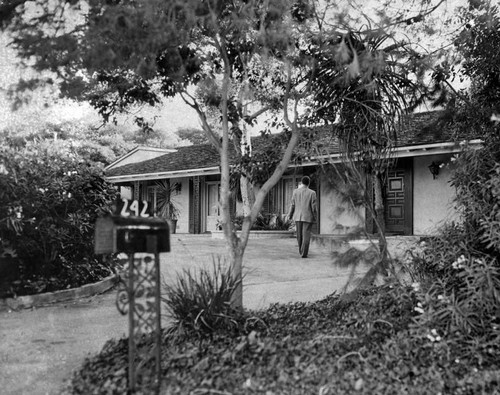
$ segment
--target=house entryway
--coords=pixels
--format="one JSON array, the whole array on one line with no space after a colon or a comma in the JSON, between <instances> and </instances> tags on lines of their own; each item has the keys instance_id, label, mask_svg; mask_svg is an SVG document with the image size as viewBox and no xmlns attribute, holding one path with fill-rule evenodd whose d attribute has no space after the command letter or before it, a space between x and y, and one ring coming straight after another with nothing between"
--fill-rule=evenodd
<instances>
[{"instance_id":1,"label":"house entryway","mask_svg":"<svg viewBox=\"0 0 500 395\"><path fill-rule=\"evenodd\" d=\"M395 167L389 170L387 176L384 191L385 217L386 234L399 235L413 235L413 210L412 206L413 202L412 184L412 163L411 159L398 159Z\"/></svg>"}]
</instances>

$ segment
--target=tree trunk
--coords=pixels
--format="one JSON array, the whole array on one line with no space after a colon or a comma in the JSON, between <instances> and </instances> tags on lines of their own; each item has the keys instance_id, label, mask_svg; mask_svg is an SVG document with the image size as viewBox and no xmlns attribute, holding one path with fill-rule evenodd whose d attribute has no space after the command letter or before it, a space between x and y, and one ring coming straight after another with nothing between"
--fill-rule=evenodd
<instances>
[{"instance_id":1,"label":"tree trunk","mask_svg":"<svg viewBox=\"0 0 500 395\"><path fill-rule=\"evenodd\" d=\"M231 204L229 146L229 130L228 103L230 79L230 67L227 57L224 57L225 65L225 70L222 83L222 101L221 105L222 119L222 142L220 152L221 174L221 185L220 202L222 226L228 249L231 268L233 278L236 282L236 288L232 300L232 306L236 309L242 309L242 260L245 246L240 243L239 239L234 230L234 225L231 219Z\"/></svg>"},{"instance_id":2,"label":"tree trunk","mask_svg":"<svg viewBox=\"0 0 500 395\"><path fill-rule=\"evenodd\" d=\"M229 253L230 263L233 277L236 282L236 286L231 303L234 309L243 309L242 274L243 257L247 244L251 226L257 217L264 203L264 199L269 191L281 178L291 160L294 149L298 143L300 133L296 121L291 122L288 115L288 91L286 92L284 102L284 119L292 131L291 136L279 163L270 178L258 189L253 191L254 200L251 206L249 215L245 216L240 236L236 234L231 218L230 195L229 133L228 103L231 69L226 54L224 58L225 68L221 89L222 99L221 105L222 119L222 139L219 147L221 170L221 192L220 201L222 226ZM205 122L204 124L209 134L211 128ZM295 120L298 118L297 110L294 106ZM291 81L290 70L288 77Z\"/></svg>"},{"instance_id":3,"label":"tree trunk","mask_svg":"<svg viewBox=\"0 0 500 395\"><path fill-rule=\"evenodd\" d=\"M252 208L255 202L255 197L252 185L248 179L244 176L241 176L240 181L240 188L242 196L243 214L244 218L245 217L249 216L251 212L251 208Z\"/></svg>"},{"instance_id":4,"label":"tree trunk","mask_svg":"<svg viewBox=\"0 0 500 395\"><path fill-rule=\"evenodd\" d=\"M385 228L384 207L382 185L382 183L379 172L375 172L372 177L373 181L374 193L374 207L376 215L377 229L379 234L385 234Z\"/></svg>"},{"instance_id":5,"label":"tree trunk","mask_svg":"<svg viewBox=\"0 0 500 395\"><path fill-rule=\"evenodd\" d=\"M232 246L230 246L229 257L230 255L231 269L233 278L236 282L235 290L232 295L231 302L231 306L236 309L243 309L243 301L242 280L243 276L242 273L244 250L236 236L234 234L234 239L228 243Z\"/></svg>"},{"instance_id":6,"label":"tree trunk","mask_svg":"<svg viewBox=\"0 0 500 395\"><path fill-rule=\"evenodd\" d=\"M247 177L242 175L240 178L240 189L242 198L243 210L243 216L245 217L250 216L251 210L255 202L255 197L252 185ZM241 130L242 134L240 144L240 148L242 156L247 154L251 156L252 154L252 145L250 133L248 131L246 122L241 122ZM240 90L240 102L245 103L251 98L249 89L247 83L244 83L244 87ZM242 112L244 116L248 116L248 107L246 103L242 107Z\"/></svg>"},{"instance_id":7,"label":"tree trunk","mask_svg":"<svg viewBox=\"0 0 500 395\"><path fill-rule=\"evenodd\" d=\"M375 222L378 232L379 250L380 248L382 268L386 271L387 261L387 241L385 235L385 209L383 197L383 186L381 176L379 172L374 172L372 176L373 181L374 193L374 198Z\"/></svg>"}]
</instances>

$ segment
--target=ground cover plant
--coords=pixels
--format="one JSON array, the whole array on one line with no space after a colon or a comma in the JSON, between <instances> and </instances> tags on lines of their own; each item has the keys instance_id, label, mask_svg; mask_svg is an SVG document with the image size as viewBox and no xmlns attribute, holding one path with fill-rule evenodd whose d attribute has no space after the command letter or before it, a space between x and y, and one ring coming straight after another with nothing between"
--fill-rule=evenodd
<instances>
[{"instance_id":1,"label":"ground cover plant","mask_svg":"<svg viewBox=\"0 0 500 395\"><path fill-rule=\"evenodd\" d=\"M201 327L172 336L165 333L162 351L163 394L383 394L491 394L498 393L500 370L499 362L489 354L487 349L479 346L473 352L462 347L464 342L477 343L478 337L465 338L462 333L442 331L441 327L433 329L420 320L422 299L427 295L420 287L392 282L382 286L369 288L356 293L354 299L335 294L313 303L276 304L262 311L248 311L234 319L231 330L204 331ZM65 393L80 394L109 394L127 392L127 339L109 341L100 354L88 359L72 379ZM145 339L141 347L149 347L153 340ZM153 366L146 366L146 371L154 376ZM144 381L143 393L150 391Z\"/></svg>"}]
</instances>

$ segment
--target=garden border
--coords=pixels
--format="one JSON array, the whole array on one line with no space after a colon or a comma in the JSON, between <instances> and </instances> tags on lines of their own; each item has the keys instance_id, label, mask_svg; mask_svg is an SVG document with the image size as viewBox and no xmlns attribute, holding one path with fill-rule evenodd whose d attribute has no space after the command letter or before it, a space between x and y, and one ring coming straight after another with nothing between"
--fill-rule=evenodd
<instances>
[{"instance_id":1,"label":"garden border","mask_svg":"<svg viewBox=\"0 0 500 395\"><path fill-rule=\"evenodd\" d=\"M14 298L8 298L0 299L0 311L7 311L25 309L45 306L59 302L66 302L85 297L89 297L94 295L103 293L110 289L118 282L120 278L118 274L113 274L96 283L88 284L75 288L39 294L29 295L25 295Z\"/></svg>"}]
</instances>

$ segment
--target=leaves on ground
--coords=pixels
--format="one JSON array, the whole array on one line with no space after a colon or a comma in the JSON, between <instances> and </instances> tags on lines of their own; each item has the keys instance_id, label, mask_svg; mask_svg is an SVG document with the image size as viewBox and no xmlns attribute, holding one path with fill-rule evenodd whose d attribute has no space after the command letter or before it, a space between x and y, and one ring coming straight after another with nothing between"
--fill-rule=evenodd
<instances>
[{"instance_id":1,"label":"leaves on ground","mask_svg":"<svg viewBox=\"0 0 500 395\"><path fill-rule=\"evenodd\" d=\"M479 365L461 356L457 341L452 336L435 343L426 337L422 329L414 324L415 307L418 302L413 288L394 284L390 284L360 292L355 300L345 301L335 294L315 303L276 304L265 310L256 312L247 311L246 325L242 325L239 333L218 332L201 340L189 333L165 337L162 352L162 393L169 394L374 394L410 394L446 393L460 394L495 393L500 375L499 364ZM110 341L99 355L89 359L74 376L68 391L75 394L106 394L126 392L127 346L126 339ZM146 365L145 370L154 378L154 365ZM145 381L140 389L146 393L151 389ZM152 345L153 339L148 338L142 346Z\"/></svg>"}]
</instances>

